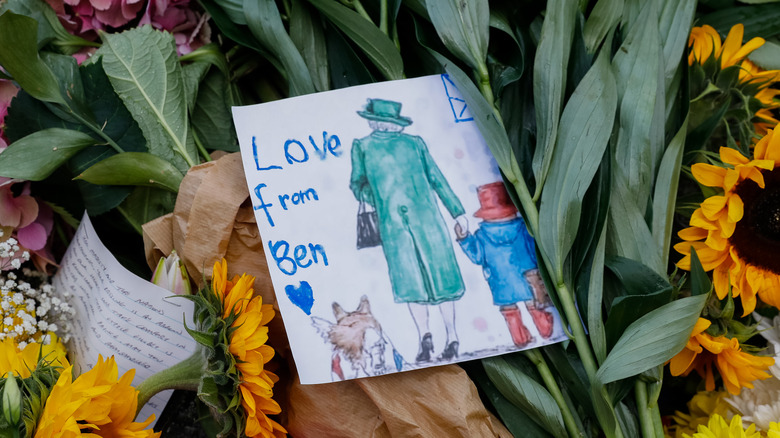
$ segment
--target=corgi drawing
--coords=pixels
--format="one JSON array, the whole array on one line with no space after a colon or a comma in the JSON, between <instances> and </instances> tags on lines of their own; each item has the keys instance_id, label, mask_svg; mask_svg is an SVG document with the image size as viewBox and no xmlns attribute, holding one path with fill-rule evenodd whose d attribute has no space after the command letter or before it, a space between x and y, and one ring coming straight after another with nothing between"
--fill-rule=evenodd
<instances>
[{"instance_id":1,"label":"corgi drawing","mask_svg":"<svg viewBox=\"0 0 780 438\"><path fill-rule=\"evenodd\" d=\"M335 323L319 317L311 317L313 325L326 342L330 343L333 353L331 360L331 372L333 381L381 375L393 371L400 371L405 363L383 331L381 325L371 312L368 299L365 295L360 298L360 303L355 311L347 312L336 302L332 303L333 312L336 319ZM389 353L391 360L386 360Z\"/></svg>"}]
</instances>

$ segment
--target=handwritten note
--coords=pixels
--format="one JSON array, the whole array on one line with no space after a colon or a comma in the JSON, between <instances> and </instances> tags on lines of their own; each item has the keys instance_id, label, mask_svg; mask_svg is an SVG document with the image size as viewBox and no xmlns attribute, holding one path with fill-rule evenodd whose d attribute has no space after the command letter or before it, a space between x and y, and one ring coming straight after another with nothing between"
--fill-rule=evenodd
<instances>
[{"instance_id":1,"label":"handwritten note","mask_svg":"<svg viewBox=\"0 0 780 438\"><path fill-rule=\"evenodd\" d=\"M266 257L301 382L307 384L384 374L486 357L565 340L556 310L549 305L537 268L533 242L504 188L498 168L457 88L446 74L339 89L256 105L232 108L247 182Z\"/></svg>"},{"instance_id":2,"label":"handwritten note","mask_svg":"<svg viewBox=\"0 0 780 438\"><path fill-rule=\"evenodd\" d=\"M71 303L76 311L69 351L76 369L84 372L92 368L101 353L104 357L115 356L120 375L132 368L136 370L133 385L138 385L146 378L187 358L195 350L195 342L184 329L183 320L191 323L193 307L191 302L183 299L169 298L170 292L147 281L126 270L100 241L86 213L53 281L56 291L72 293ZM144 421L152 412L159 416L170 396L170 390L154 396L141 411L138 418Z\"/></svg>"}]
</instances>

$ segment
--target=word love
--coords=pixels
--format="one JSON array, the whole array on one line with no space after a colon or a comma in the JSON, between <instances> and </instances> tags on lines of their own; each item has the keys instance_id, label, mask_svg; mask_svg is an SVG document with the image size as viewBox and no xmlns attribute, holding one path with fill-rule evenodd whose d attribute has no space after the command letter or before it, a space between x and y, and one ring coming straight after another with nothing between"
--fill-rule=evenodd
<instances>
[{"instance_id":1,"label":"word love","mask_svg":"<svg viewBox=\"0 0 780 438\"><path fill-rule=\"evenodd\" d=\"M313 154L321 160L325 160L329 154L335 157L341 156L343 152L340 148L342 143L337 135L330 135L325 131L322 132L322 145L318 146L311 134L308 138ZM309 151L300 140L292 139L288 139L283 146L285 159L288 164L292 165L296 163L304 163L308 161L310 157ZM252 149L257 171L272 170L280 170L283 166L275 165L271 165L262 167L260 163L259 154L256 136L252 136Z\"/></svg>"}]
</instances>

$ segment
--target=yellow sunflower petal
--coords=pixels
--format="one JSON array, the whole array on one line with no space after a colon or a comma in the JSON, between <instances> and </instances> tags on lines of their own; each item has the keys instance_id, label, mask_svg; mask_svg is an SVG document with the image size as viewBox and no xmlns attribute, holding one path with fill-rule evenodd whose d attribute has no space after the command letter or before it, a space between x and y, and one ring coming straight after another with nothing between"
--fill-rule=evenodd
<instances>
[{"instance_id":1,"label":"yellow sunflower petal","mask_svg":"<svg viewBox=\"0 0 780 438\"><path fill-rule=\"evenodd\" d=\"M727 169L721 167L703 163L697 163L691 166L691 171L696 180L703 185L710 187L720 187L724 184L724 179L727 173Z\"/></svg>"},{"instance_id":2,"label":"yellow sunflower petal","mask_svg":"<svg viewBox=\"0 0 780 438\"><path fill-rule=\"evenodd\" d=\"M722 161L731 165L736 166L742 164L747 164L749 161L749 159L743 156L741 153L734 149L727 147L720 147L719 152Z\"/></svg>"}]
</instances>

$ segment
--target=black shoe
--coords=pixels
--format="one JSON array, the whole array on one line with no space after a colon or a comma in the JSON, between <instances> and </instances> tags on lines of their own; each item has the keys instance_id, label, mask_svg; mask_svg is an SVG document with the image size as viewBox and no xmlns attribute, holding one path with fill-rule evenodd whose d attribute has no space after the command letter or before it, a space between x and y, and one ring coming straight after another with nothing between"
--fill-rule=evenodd
<instances>
[{"instance_id":1,"label":"black shoe","mask_svg":"<svg viewBox=\"0 0 780 438\"><path fill-rule=\"evenodd\" d=\"M458 357L458 353L459 341L454 341L449 343L443 351L440 357L443 360L450 360Z\"/></svg>"},{"instance_id":2,"label":"black shoe","mask_svg":"<svg viewBox=\"0 0 780 438\"><path fill-rule=\"evenodd\" d=\"M433 350L433 346L432 337L431 333L426 333L423 337L420 344L420 351L416 358L416 362L426 362L430 361Z\"/></svg>"}]
</instances>

